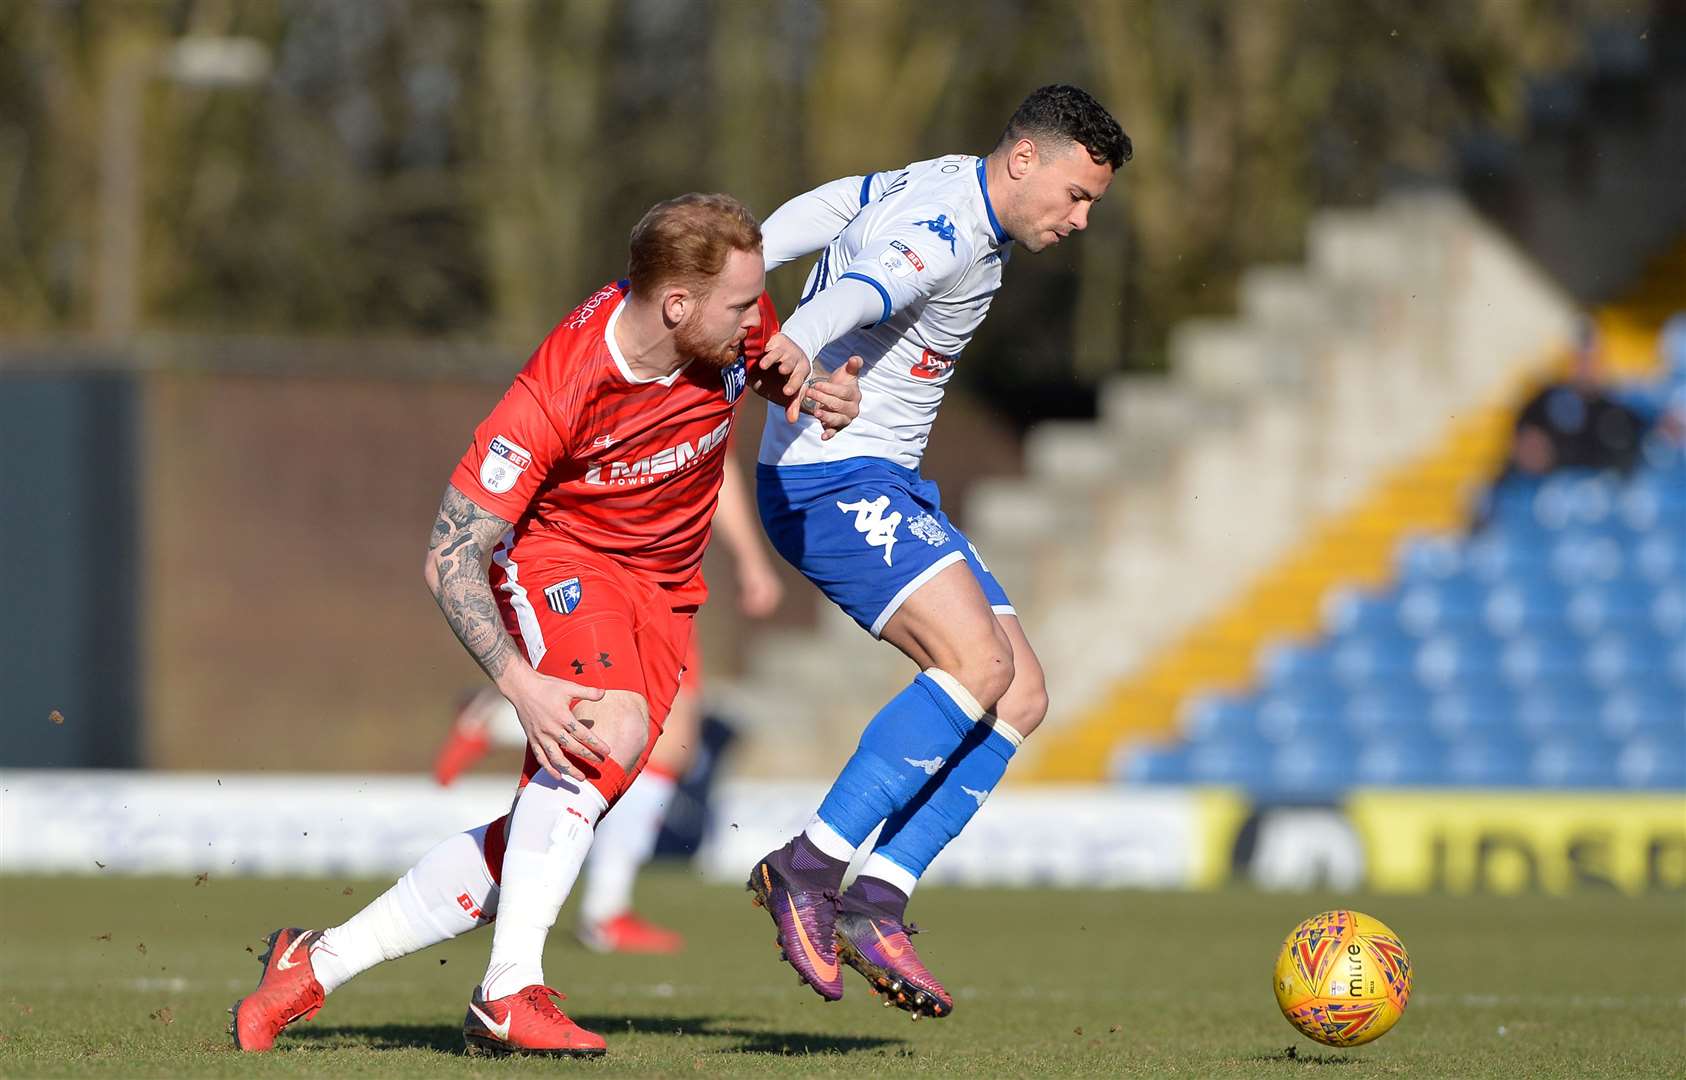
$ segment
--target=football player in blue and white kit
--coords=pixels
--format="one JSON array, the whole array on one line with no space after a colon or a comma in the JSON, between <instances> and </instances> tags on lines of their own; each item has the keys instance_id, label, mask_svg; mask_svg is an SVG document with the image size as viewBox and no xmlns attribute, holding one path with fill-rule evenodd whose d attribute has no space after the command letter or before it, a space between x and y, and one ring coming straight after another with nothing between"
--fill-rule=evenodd
<instances>
[{"instance_id":1,"label":"football player in blue and white kit","mask_svg":"<svg viewBox=\"0 0 1686 1080\"><path fill-rule=\"evenodd\" d=\"M819 251L797 310L768 344L764 366L797 373L835 369L857 354L864 359L860 417L827 441L816 418L769 411L759 458L757 503L773 546L868 632L895 645L921 669L913 682L879 711L803 833L756 864L748 885L776 922L785 957L824 999L842 997L841 959L914 1017L948 1015L953 999L921 962L909 939L904 910L920 874L982 804L1048 706L1043 671L1008 598L978 553L941 510L937 486L921 477L919 463L947 382L988 310L1014 247L1038 252L1081 230L1132 149L1116 120L1085 91L1058 84L1037 89L1020 105L988 156L953 155L825 184L782 205L762 226L767 269ZM884 829L855 882L843 892L843 872L879 823Z\"/></svg>"}]
</instances>

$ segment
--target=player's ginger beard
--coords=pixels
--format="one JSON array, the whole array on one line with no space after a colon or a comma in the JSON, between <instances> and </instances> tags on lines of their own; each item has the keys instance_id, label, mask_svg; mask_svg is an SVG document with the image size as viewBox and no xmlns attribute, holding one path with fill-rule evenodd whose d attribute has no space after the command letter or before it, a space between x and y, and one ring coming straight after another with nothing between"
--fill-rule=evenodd
<instances>
[{"instance_id":1,"label":"player's ginger beard","mask_svg":"<svg viewBox=\"0 0 1686 1080\"><path fill-rule=\"evenodd\" d=\"M735 332L731 340L723 344L712 344L703 337L700 327L700 319L693 313L675 327L673 332L675 348L683 358L696 358L718 369L723 369L735 362L745 336Z\"/></svg>"},{"instance_id":2,"label":"player's ginger beard","mask_svg":"<svg viewBox=\"0 0 1686 1080\"><path fill-rule=\"evenodd\" d=\"M702 334L699 315L695 311L670 330L672 346L679 362L669 369L650 362L648 354L660 351L660 339L654 342L637 341L625 331L632 329L624 319L616 328L617 340L632 367L654 376L663 377L682 367L693 359L699 359L717 369L723 369L735 362L746 336L736 331L730 341L723 343L709 342ZM640 329L647 321L640 302L635 294L627 298L625 312L639 312L635 322ZM658 312L656 317L664 327L667 320Z\"/></svg>"}]
</instances>

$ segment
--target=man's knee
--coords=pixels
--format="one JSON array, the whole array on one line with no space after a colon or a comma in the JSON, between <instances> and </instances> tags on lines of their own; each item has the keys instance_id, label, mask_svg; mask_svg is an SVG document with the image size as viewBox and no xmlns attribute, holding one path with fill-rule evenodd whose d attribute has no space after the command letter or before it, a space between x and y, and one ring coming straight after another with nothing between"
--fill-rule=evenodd
<instances>
[{"instance_id":1,"label":"man's knee","mask_svg":"<svg viewBox=\"0 0 1686 1080\"><path fill-rule=\"evenodd\" d=\"M1011 643L999 631L992 635L978 635L976 640L958 643L958 650L937 665L949 673L974 697L981 708L991 712L1008 692L1014 681L1015 671Z\"/></svg>"},{"instance_id":2,"label":"man's knee","mask_svg":"<svg viewBox=\"0 0 1686 1080\"><path fill-rule=\"evenodd\" d=\"M996 717L1014 729L1021 738L1029 736L1041 723L1045 717L1049 706L1049 700L1044 679L1040 675L1032 676L1027 674L1019 677L997 705Z\"/></svg>"},{"instance_id":3,"label":"man's knee","mask_svg":"<svg viewBox=\"0 0 1686 1080\"><path fill-rule=\"evenodd\" d=\"M580 702L575 709L576 715L590 723L593 733L606 742L616 763L624 769L631 769L644 754L650 736L650 713L648 704L643 696L629 691L609 691L602 700L595 702Z\"/></svg>"}]
</instances>

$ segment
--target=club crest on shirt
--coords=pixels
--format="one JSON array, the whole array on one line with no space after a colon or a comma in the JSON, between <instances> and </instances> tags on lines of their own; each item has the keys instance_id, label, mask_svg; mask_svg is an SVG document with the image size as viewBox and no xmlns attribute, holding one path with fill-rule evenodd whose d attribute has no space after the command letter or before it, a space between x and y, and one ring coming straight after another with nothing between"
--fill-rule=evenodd
<instances>
[{"instance_id":1,"label":"club crest on shirt","mask_svg":"<svg viewBox=\"0 0 1686 1080\"><path fill-rule=\"evenodd\" d=\"M583 597L583 589L579 577L573 577L549 586L544 591L546 602L553 611L565 615L570 614L577 608Z\"/></svg>"},{"instance_id":2,"label":"club crest on shirt","mask_svg":"<svg viewBox=\"0 0 1686 1080\"><path fill-rule=\"evenodd\" d=\"M747 377L746 363L740 354L740 358L732 364L722 370L722 379L725 399L728 404L735 403L746 387Z\"/></svg>"},{"instance_id":3,"label":"club crest on shirt","mask_svg":"<svg viewBox=\"0 0 1686 1080\"><path fill-rule=\"evenodd\" d=\"M500 494L509 491L531 462L530 452L500 435L492 440L479 471L479 479L483 487L491 492Z\"/></svg>"}]
</instances>

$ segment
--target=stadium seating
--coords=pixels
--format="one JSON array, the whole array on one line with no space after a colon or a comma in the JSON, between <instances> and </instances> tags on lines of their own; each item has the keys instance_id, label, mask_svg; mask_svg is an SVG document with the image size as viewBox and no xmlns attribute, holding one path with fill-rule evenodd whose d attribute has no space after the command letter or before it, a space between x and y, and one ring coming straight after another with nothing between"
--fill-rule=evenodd
<instances>
[{"instance_id":1,"label":"stadium seating","mask_svg":"<svg viewBox=\"0 0 1686 1080\"><path fill-rule=\"evenodd\" d=\"M1251 692L1194 698L1182 711L1179 742L1118 755L1115 775L1130 782L1232 784L1262 799L1313 800L1332 798L1350 786L1458 786L1668 790L1686 788L1686 454L1679 445L1653 440L1643 466L1631 476L1565 471L1542 480L1506 482L1489 495L1485 526L1473 536L1441 535L1412 538L1400 546L1393 581L1380 589L1343 591L1327 604L1322 633L1311 639L1279 643L1261 651ZM1635 393L1686 395L1686 362L1668 380Z\"/></svg>"}]
</instances>

